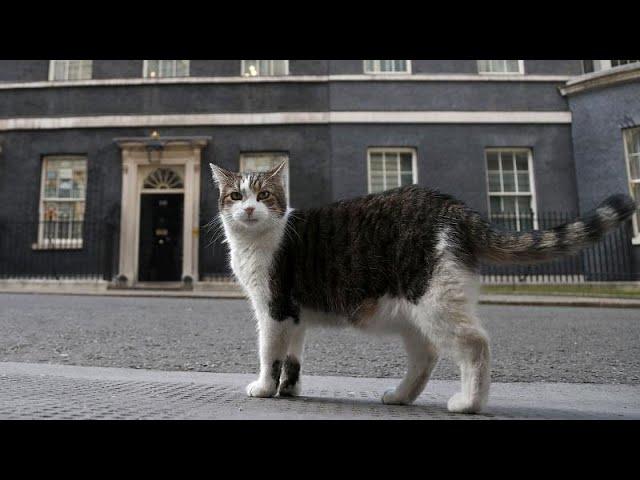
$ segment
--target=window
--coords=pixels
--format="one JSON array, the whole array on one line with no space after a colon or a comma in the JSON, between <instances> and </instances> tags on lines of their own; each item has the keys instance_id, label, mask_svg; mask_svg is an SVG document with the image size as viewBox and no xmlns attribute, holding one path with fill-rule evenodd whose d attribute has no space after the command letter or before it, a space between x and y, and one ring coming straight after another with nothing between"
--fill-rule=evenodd
<instances>
[{"instance_id":1,"label":"window","mask_svg":"<svg viewBox=\"0 0 640 480\"><path fill-rule=\"evenodd\" d=\"M593 60L593 70L596 71L606 70L620 66L633 63L640 62L640 60Z\"/></svg>"},{"instance_id":2,"label":"window","mask_svg":"<svg viewBox=\"0 0 640 480\"><path fill-rule=\"evenodd\" d=\"M49 156L43 158L43 169L40 211L39 245L43 247L82 247L82 228L84 219L87 176L87 162L84 156Z\"/></svg>"},{"instance_id":3,"label":"window","mask_svg":"<svg viewBox=\"0 0 640 480\"><path fill-rule=\"evenodd\" d=\"M368 189L369 193L375 193L418 182L417 181L416 153L414 149L376 149L368 150Z\"/></svg>"},{"instance_id":4,"label":"window","mask_svg":"<svg viewBox=\"0 0 640 480\"><path fill-rule=\"evenodd\" d=\"M636 202L640 201L640 127L624 130L626 158L627 157L628 174L629 178L630 190L632 196ZM634 234L635 240L640 242L640 214L637 210L633 217Z\"/></svg>"},{"instance_id":5,"label":"window","mask_svg":"<svg viewBox=\"0 0 640 480\"><path fill-rule=\"evenodd\" d=\"M287 196L287 204L289 201L289 164L287 154L281 153L243 153L240 158L240 173L251 172L266 172L277 166L285 160L287 163L282 174L284 182L285 192Z\"/></svg>"},{"instance_id":6,"label":"window","mask_svg":"<svg viewBox=\"0 0 640 480\"><path fill-rule=\"evenodd\" d=\"M288 60L242 60L242 76L283 76L288 75L289 69Z\"/></svg>"},{"instance_id":7,"label":"window","mask_svg":"<svg viewBox=\"0 0 640 480\"><path fill-rule=\"evenodd\" d=\"M410 60L364 60L364 72L367 74L390 73L410 73Z\"/></svg>"},{"instance_id":8,"label":"window","mask_svg":"<svg viewBox=\"0 0 640 480\"><path fill-rule=\"evenodd\" d=\"M478 60L478 69L479 73L500 74L524 74L524 60Z\"/></svg>"},{"instance_id":9,"label":"window","mask_svg":"<svg viewBox=\"0 0 640 480\"><path fill-rule=\"evenodd\" d=\"M50 66L49 79L52 81L61 81L84 80L91 79L92 73L92 60L50 60Z\"/></svg>"},{"instance_id":10,"label":"window","mask_svg":"<svg viewBox=\"0 0 640 480\"><path fill-rule=\"evenodd\" d=\"M486 157L490 221L509 229L522 230L530 230L538 227L535 212L534 189L532 175L532 153L530 149L487 149L485 153Z\"/></svg>"},{"instance_id":11,"label":"window","mask_svg":"<svg viewBox=\"0 0 640 480\"><path fill-rule=\"evenodd\" d=\"M145 78L158 78L181 77L189 76L189 68L190 60L144 60L144 70L143 74Z\"/></svg>"}]
</instances>

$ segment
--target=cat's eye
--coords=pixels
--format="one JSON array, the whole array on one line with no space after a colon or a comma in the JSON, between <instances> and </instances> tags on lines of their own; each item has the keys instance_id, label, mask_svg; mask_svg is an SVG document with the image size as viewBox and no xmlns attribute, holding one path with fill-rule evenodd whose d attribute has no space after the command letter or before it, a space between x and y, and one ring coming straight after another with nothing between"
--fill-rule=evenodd
<instances>
[{"instance_id":1,"label":"cat's eye","mask_svg":"<svg viewBox=\"0 0 640 480\"><path fill-rule=\"evenodd\" d=\"M263 200L269 198L270 194L270 192L268 191L262 191L258 193L257 199L258 201Z\"/></svg>"},{"instance_id":2,"label":"cat's eye","mask_svg":"<svg viewBox=\"0 0 640 480\"><path fill-rule=\"evenodd\" d=\"M230 195L231 199L235 201L241 200L242 199L242 195L238 192L232 192Z\"/></svg>"}]
</instances>

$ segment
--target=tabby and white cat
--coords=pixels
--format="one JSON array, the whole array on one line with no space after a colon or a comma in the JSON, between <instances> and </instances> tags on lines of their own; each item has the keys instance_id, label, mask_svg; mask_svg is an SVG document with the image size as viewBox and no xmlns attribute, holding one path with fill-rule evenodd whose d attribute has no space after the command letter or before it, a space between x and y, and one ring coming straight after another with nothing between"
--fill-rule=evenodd
<instances>
[{"instance_id":1,"label":"tabby and white cat","mask_svg":"<svg viewBox=\"0 0 640 480\"><path fill-rule=\"evenodd\" d=\"M452 197L414 185L337 202L323 207L301 211L288 208L282 181L283 163L269 172L238 174L211 164L213 177L219 188L219 211L230 252L232 270L250 299L258 323L260 367L259 378L247 387L247 394L256 397L298 395L305 329L314 324L344 326L401 336L408 354L408 370L399 385L382 396L384 404L410 404L422 392L441 352L451 354L461 370L461 390L448 400L448 409L453 412L479 413L487 403L490 380L490 349L487 335L475 313L478 285L478 262L482 260L498 263L533 263L575 253L630 217L637 207L630 197L619 195L610 197L593 212L574 222L545 231L510 233L496 231L476 213Z\"/></svg>"}]
</instances>

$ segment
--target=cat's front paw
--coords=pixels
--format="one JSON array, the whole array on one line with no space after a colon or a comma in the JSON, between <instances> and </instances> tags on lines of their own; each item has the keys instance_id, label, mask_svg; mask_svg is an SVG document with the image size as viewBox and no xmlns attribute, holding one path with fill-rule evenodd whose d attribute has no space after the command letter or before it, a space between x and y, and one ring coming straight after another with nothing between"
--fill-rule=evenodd
<instances>
[{"instance_id":1,"label":"cat's front paw","mask_svg":"<svg viewBox=\"0 0 640 480\"><path fill-rule=\"evenodd\" d=\"M382 398L382 402L387 405L406 405L411 403L411 400L407 399L408 398L402 396L397 393L396 389L389 389L383 394Z\"/></svg>"},{"instance_id":2,"label":"cat's front paw","mask_svg":"<svg viewBox=\"0 0 640 480\"><path fill-rule=\"evenodd\" d=\"M257 380L249 384L246 388L246 392L248 396L253 397L258 397L262 398L275 396L277 389L277 385L273 382L265 383L259 380Z\"/></svg>"},{"instance_id":3,"label":"cat's front paw","mask_svg":"<svg viewBox=\"0 0 640 480\"><path fill-rule=\"evenodd\" d=\"M448 401L447 406L449 411L453 413L478 413L484 408L481 401L472 399L467 396L463 395L462 392L458 392L451 397Z\"/></svg>"}]
</instances>

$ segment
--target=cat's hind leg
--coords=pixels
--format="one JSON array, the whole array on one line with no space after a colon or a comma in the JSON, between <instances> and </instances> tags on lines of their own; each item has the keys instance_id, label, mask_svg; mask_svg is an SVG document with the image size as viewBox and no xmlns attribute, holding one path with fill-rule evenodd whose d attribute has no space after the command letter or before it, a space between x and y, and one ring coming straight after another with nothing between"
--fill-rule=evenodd
<instances>
[{"instance_id":1,"label":"cat's hind leg","mask_svg":"<svg viewBox=\"0 0 640 480\"><path fill-rule=\"evenodd\" d=\"M296 396L300 394L301 384L300 374L304 345L305 328L300 322L292 327L291 336L289 346L282 370L280 381L279 392L279 396Z\"/></svg>"},{"instance_id":2,"label":"cat's hind leg","mask_svg":"<svg viewBox=\"0 0 640 480\"><path fill-rule=\"evenodd\" d=\"M392 405L409 404L413 402L423 391L438 360L438 354L435 345L421 332L413 328L407 327L402 333L402 338L406 349L408 361L408 366L406 374L398 386L394 389L389 390L385 392L382 398L383 403Z\"/></svg>"},{"instance_id":3,"label":"cat's hind leg","mask_svg":"<svg viewBox=\"0 0 640 480\"><path fill-rule=\"evenodd\" d=\"M418 326L436 345L439 350L450 354L459 366L461 374L461 391L450 398L447 405L449 411L459 413L478 413L486 406L490 387L490 350L488 337L475 312L478 286L476 279L470 276L468 272L458 267L452 262L444 262L436 272L431 288L417 307L424 312L418 319Z\"/></svg>"},{"instance_id":4,"label":"cat's hind leg","mask_svg":"<svg viewBox=\"0 0 640 480\"><path fill-rule=\"evenodd\" d=\"M485 407L488 399L490 380L490 349L487 335L482 327L477 326L466 326L456 333L453 343L453 355L460 368L461 376L461 390L450 398L447 405L449 411L459 413L478 413Z\"/></svg>"}]
</instances>

